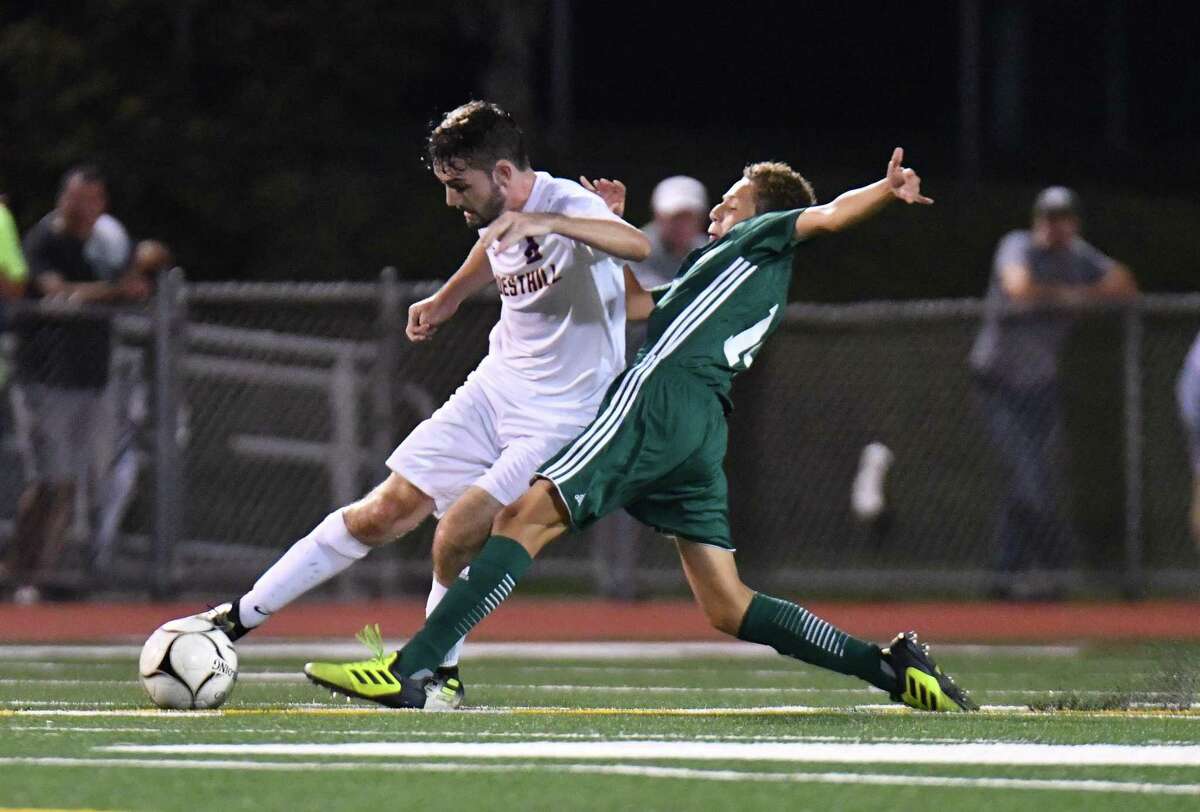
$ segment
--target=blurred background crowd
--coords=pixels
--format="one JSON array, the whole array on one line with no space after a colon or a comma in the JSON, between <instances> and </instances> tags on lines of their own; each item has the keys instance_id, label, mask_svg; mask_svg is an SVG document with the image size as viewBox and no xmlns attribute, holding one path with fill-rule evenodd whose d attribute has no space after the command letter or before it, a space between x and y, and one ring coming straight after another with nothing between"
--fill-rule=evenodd
<instances>
[{"instance_id":1,"label":"blurred background crowd","mask_svg":"<svg viewBox=\"0 0 1200 812\"><path fill-rule=\"evenodd\" d=\"M475 96L509 108L532 137L534 165L558 175L620 177L630 188L626 216L646 229L655 251L635 272L646 287L669 279L683 256L704 242L709 207L748 161L786 159L812 180L820 198L878 177L893 146L901 143L937 203L929 212L899 211L799 254L788 333L742 389L734 419L733 509L748 563L805 588L863 595L917 571L928 591L1038 599L1096 592L1195 592L1198 561L1188 533L1200 520L1190 471L1200 470L1200 351L1187 352L1200 322L1197 288L1200 72L1189 15L1118 0L917 3L840 8L796 3L759 3L730 31L700 6L527 0L427 4L91 0L64 6L15 0L0 8L0 281L4 403L0 410L0 600L207 587L250 577L295 531L379 477L382 449L437 404L478 358L496 305L488 300L436 356L404 346L394 324L425 281L447 277L471 243L421 159L427 124L441 112ZM679 587L648 532L622 515L545 567L547 589L587 588L625 599ZM404 590L422 550L399 551L344 595ZM163 273L185 268L167 295L157 293ZM824 547L855 563L832 573Z\"/></svg>"}]
</instances>

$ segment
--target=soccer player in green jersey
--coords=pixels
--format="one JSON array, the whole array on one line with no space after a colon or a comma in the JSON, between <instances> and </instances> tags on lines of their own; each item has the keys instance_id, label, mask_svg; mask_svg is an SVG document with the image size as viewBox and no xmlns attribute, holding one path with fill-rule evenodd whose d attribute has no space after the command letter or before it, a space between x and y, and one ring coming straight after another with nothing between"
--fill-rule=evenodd
<instances>
[{"instance_id":1,"label":"soccer player in green jersey","mask_svg":"<svg viewBox=\"0 0 1200 812\"><path fill-rule=\"evenodd\" d=\"M377 635L360 635L377 653L373 659L349 664L309 663L304 670L311 680L336 691L391 706L438 708L441 689L432 677L445 652L505 599L542 549L569 529L581 529L619 508L676 540L687 580L699 604L715 628L746 641L770 645L782 654L864 680L914 708L929 710L971 710L977 707L931 659L912 633L898 635L886 649L853 637L791 602L749 589L738 576L728 518L727 485L723 469L732 378L749 367L766 339L783 319L795 250L807 239L852 227L896 199L909 204L932 204L921 192L918 174L902 165L903 151L895 149L884 179L817 206L809 183L784 163L751 164L710 213L712 242L688 256L670 285L635 297L630 319L649 312L648 336L632 366L613 382L593 423L540 468L531 487L496 517L493 533L471 565L469 580L459 579L403 650L385 655ZM515 215L482 235L485 246L498 241L500 251L542 231L538 215Z\"/></svg>"}]
</instances>

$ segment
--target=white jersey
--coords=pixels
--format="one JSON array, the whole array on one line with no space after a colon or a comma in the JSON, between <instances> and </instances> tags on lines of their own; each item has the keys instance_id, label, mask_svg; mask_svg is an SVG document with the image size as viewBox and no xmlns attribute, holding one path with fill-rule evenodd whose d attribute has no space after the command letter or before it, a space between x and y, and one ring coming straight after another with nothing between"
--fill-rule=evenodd
<instances>
[{"instance_id":1,"label":"white jersey","mask_svg":"<svg viewBox=\"0 0 1200 812\"><path fill-rule=\"evenodd\" d=\"M552 399L554 409L579 409L594 414L607 388L625 365L625 304L622 266L611 256L559 234L530 238L500 254L490 245L487 252L502 300L501 316L489 336L489 354L480 367L480 373L519 387L535 410L539 398ZM532 192L522 211L532 213L557 213L570 216L619 220L598 196L574 182L537 171Z\"/></svg>"}]
</instances>

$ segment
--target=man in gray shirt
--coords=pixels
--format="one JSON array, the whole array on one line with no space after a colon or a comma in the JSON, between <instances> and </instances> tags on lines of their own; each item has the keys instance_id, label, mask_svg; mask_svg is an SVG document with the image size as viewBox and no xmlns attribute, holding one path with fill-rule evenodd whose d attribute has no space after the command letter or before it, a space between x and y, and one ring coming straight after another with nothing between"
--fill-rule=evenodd
<instances>
[{"instance_id":1,"label":"man in gray shirt","mask_svg":"<svg viewBox=\"0 0 1200 812\"><path fill-rule=\"evenodd\" d=\"M1073 311L1093 303L1124 300L1137 295L1137 288L1128 270L1081 239L1078 197L1064 186L1044 189L1034 203L1032 229L1009 232L999 243L995 255L982 326L969 359L992 440L1011 477L998 528L999 553L996 565L1006 580L996 586L1000 594L1012 594L1013 585L1006 575L1039 564L1054 568L1065 565L1072 541L1069 527L1058 519L1054 464L1061 447L1062 421L1058 385L1060 351L1074 320Z\"/></svg>"}]
</instances>

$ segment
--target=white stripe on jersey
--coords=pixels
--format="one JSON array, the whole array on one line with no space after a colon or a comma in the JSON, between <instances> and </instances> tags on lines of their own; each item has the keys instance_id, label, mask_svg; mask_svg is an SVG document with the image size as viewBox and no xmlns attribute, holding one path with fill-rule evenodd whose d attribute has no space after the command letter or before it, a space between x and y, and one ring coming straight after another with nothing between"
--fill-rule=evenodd
<instances>
[{"instance_id":1,"label":"white stripe on jersey","mask_svg":"<svg viewBox=\"0 0 1200 812\"><path fill-rule=\"evenodd\" d=\"M651 367L658 352L673 335L684 326L691 315L702 308L713 290L717 289L731 276L748 265L740 256L715 279L713 283L682 311L647 354L625 377L604 412L596 418L585 433L572 442L570 451L562 457L552 468L545 471L547 475L572 464L579 454L586 454L614 422L620 422L640 387L640 382Z\"/></svg>"},{"instance_id":2,"label":"white stripe on jersey","mask_svg":"<svg viewBox=\"0 0 1200 812\"><path fill-rule=\"evenodd\" d=\"M618 409L615 397L605 411L604 420L598 419L592 428L598 428L602 422L606 425L601 434L594 435L589 442L582 442L591 430L574 443L571 450L550 469L541 474L547 478L558 481L568 480L586 466L612 438L630 409L643 384L660 361L676 349L718 309L740 285L750 278L758 266L749 264L740 257L714 280L705 291L682 312L647 355L626 378L623 384L636 377L636 381Z\"/></svg>"},{"instance_id":3,"label":"white stripe on jersey","mask_svg":"<svg viewBox=\"0 0 1200 812\"><path fill-rule=\"evenodd\" d=\"M713 249L698 259L693 264L684 274L673 279L667 286L668 289L658 304L664 304L668 301L673 298L676 292L682 285L686 281L695 275L698 270L710 260L722 253L726 246Z\"/></svg>"}]
</instances>

